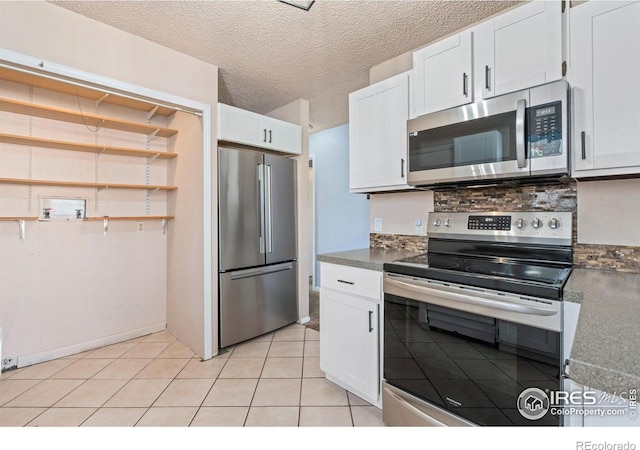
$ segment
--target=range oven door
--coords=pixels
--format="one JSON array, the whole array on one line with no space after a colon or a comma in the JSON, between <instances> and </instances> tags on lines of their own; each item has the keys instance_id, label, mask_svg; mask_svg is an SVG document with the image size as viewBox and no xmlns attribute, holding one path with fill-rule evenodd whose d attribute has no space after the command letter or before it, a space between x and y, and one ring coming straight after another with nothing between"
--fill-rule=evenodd
<instances>
[{"instance_id":1,"label":"range oven door","mask_svg":"<svg viewBox=\"0 0 640 450\"><path fill-rule=\"evenodd\" d=\"M548 413L538 420L528 420L518 409L518 399L521 393L528 388L560 390L561 344L561 330L553 325L543 328L540 323L554 324L554 315L560 316L561 303L551 301L552 305L530 299L531 305L513 304L517 311L509 311L511 305L507 295L502 301L489 298L499 293L481 293L462 286L444 285L441 292L437 283L431 286L417 284L411 288L393 286L396 275L385 273L384 325L384 351L383 374L385 382L383 396L383 416L387 425L459 425L472 424L492 426L514 425L521 426L537 425L558 426L561 419ZM517 321L505 319L510 313ZM529 315L534 320L523 324ZM458 288L463 292L450 292ZM405 279L402 284L412 284Z\"/></svg>"},{"instance_id":2,"label":"range oven door","mask_svg":"<svg viewBox=\"0 0 640 450\"><path fill-rule=\"evenodd\" d=\"M430 114L408 121L409 147L408 185L425 186L456 182L479 182L485 180L568 174L568 159L566 145L566 137L567 83L562 81L536 88L504 95L480 102Z\"/></svg>"}]
</instances>

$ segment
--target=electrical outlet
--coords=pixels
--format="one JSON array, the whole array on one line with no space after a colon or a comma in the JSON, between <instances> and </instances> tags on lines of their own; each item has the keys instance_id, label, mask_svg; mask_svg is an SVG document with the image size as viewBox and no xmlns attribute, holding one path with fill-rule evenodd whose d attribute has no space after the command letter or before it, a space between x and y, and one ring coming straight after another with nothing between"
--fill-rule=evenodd
<instances>
[{"instance_id":1,"label":"electrical outlet","mask_svg":"<svg viewBox=\"0 0 640 450\"><path fill-rule=\"evenodd\" d=\"M6 371L17 367L16 359L11 357L6 357L2 359L2 363L1 368L2 372Z\"/></svg>"},{"instance_id":2,"label":"electrical outlet","mask_svg":"<svg viewBox=\"0 0 640 450\"><path fill-rule=\"evenodd\" d=\"M382 230L382 218L374 218L374 231L377 232L381 232Z\"/></svg>"},{"instance_id":3,"label":"electrical outlet","mask_svg":"<svg viewBox=\"0 0 640 450\"><path fill-rule=\"evenodd\" d=\"M420 218L416 218L414 223L415 227L415 233L420 235L424 234L424 220Z\"/></svg>"},{"instance_id":4,"label":"electrical outlet","mask_svg":"<svg viewBox=\"0 0 640 450\"><path fill-rule=\"evenodd\" d=\"M137 222L137 231L140 232L144 232L145 230L145 226L144 222Z\"/></svg>"}]
</instances>

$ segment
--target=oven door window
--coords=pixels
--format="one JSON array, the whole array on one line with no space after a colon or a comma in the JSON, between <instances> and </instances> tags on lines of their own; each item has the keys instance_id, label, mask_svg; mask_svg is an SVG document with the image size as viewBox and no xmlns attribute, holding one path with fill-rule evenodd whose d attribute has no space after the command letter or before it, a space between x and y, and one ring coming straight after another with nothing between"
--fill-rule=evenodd
<instances>
[{"instance_id":1,"label":"oven door window","mask_svg":"<svg viewBox=\"0 0 640 450\"><path fill-rule=\"evenodd\" d=\"M505 113L413 133L409 137L409 167L412 172L435 169L496 163L497 162L516 161L515 136L516 111Z\"/></svg>"},{"instance_id":2,"label":"oven door window","mask_svg":"<svg viewBox=\"0 0 640 450\"><path fill-rule=\"evenodd\" d=\"M387 383L480 425L496 426L511 425L523 426L538 425L559 426L559 418L548 413L536 421L525 419L517 410L517 400L522 391L530 387L553 390L560 389L560 333L540 329L385 294L384 377Z\"/></svg>"}]
</instances>

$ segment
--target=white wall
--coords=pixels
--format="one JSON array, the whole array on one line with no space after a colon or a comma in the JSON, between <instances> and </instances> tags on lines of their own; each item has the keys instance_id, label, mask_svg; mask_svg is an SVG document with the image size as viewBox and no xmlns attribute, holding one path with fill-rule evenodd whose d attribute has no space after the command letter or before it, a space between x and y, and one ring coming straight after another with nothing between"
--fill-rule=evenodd
<instances>
[{"instance_id":1,"label":"white wall","mask_svg":"<svg viewBox=\"0 0 640 450\"><path fill-rule=\"evenodd\" d=\"M10 351L25 354L61 348L81 340L102 339L110 331L102 329L103 310L90 308L84 299L91 298L96 305L113 305L111 310L124 329L139 325L128 324L127 309L115 313L119 305L134 310L149 323L166 320L166 312L158 316L156 308L164 308L167 275L154 270L153 283L146 283L144 289L130 288L132 283L140 281L141 263L137 258L143 256L147 262L156 258L166 265L166 256L143 250L131 244L130 237L122 237L120 259L100 258L95 266L78 265L77 274L64 270L66 260L50 260L43 268L36 239L51 239L51 235L35 236L32 223L28 228L28 242L7 244L15 251L11 260L3 259L0 268L3 273L19 273L23 281L36 279L49 282L59 279L80 280L81 290L62 290L54 304L42 291L42 283L22 284L25 296L39 300L32 304L20 301L23 295L0 298L4 309L0 318L5 335L3 355L11 356ZM218 88L217 67L44 2L0 2L0 48L43 59L45 68L51 62L211 105L212 111L210 125L215 135L215 108ZM203 191L202 186L203 154L201 149L181 149L178 164L198 168L196 173L176 176L176 181L183 190L190 184L192 208L184 210L178 219L183 227L174 245L191 245L188 259L172 262L191 267L186 276L173 282L179 283L174 290L180 292L180 298L166 300L181 302L183 308L214 301L205 297L205 290L217 293L217 277L207 278L202 261L216 249L204 247L204 221L209 218L213 225L212 236L217 234L217 211L213 208L212 217L204 218L202 214ZM83 328L87 333L65 341L46 336L28 334L24 326L44 308L49 315L46 319L53 323L57 320ZM205 353L204 317L191 318L187 333L177 336L201 356ZM86 246L86 254L97 252L106 254L113 251L113 247L103 248L106 244L100 230L94 236L82 235L82 229L78 229L73 246ZM10 241L17 238L11 225L3 224L0 229L1 239ZM110 243L119 238L118 229L124 224L110 227ZM217 327L206 345L217 350ZM153 306L139 301L141 293L154 301ZM75 313L84 308L88 311L77 320L72 320ZM212 308L213 325L217 325L217 308ZM210 195L216 199L216 183L212 184ZM217 273L217 259L213 258L212 273ZM217 172L214 157L211 168L212 174ZM166 252L166 246L160 246L159 252ZM114 304L114 295L120 296Z\"/></svg>"},{"instance_id":2,"label":"white wall","mask_svg":"<svg viewBox=\"0 0 640 450\"><path fill-rule=\"evenodd\" d=\"M349 129L348 125L341 126L315 133L310 137L310 151L314 159L315 194L316 198L316 248L317 254L328 253L369 247L368 223L369 219L369 202L364 194L349 194ZM315 284L320 285L319 263L315 270Z\"/></svg>"},{"instance_id":3,"label":"white wall","mask_svg":"<svg viewBox=\"0 0 640 450\"><path fill-rule=\"evenodd\" d=\"M433 195L433 191L416 191L410 192L371 195L370 229L371 233L414 235L422 236L426 235L428 212L434 211ZM382 229L376 232L375 225L375 218L381 219L382 223ZM422 230L416 229L415 222L416 219L421 219L423 225Z\"/></svg>"},{"instance_id":4,"label":"white wall","mask_svg":"<svg viewBox=\"0 0 640 450\"><path fill-rule=\"evenodd\" d=\"M637 228L640 221L640 208L637 201L640 196L640 179L628 179L626 180L590 181L579 181L577 185L577 207L578 243L629 246L640 246L640 233Z\"/></svg>"}]
</instances>

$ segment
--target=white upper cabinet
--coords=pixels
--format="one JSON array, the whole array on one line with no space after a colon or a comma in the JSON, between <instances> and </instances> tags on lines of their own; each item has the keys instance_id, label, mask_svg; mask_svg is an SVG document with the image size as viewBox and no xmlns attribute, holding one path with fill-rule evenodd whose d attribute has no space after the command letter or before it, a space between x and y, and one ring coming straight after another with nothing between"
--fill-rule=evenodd
<instances>
[{"instance_id":1,"label":"white upper cabinet","mask_svg":"<svg viewBox=\"0 0 640 450\"><path fill-rule=\"evenodd\" d=\"M635 174L640 173L640 91L637 87L640 76L640 59L638 51L640 47L640 2L605 2L591 1L571 9L570 22L570 42L571 54L569 80L573 90L573 176L578 177Z\"/></svg>"},{"instance_id":2,"label":"white upper cabinet","mask_svg":"<svg viewBox=\"0 0 640 450\"><path fill-rule=\"evenodd\" d=\"M476 81L476 88L475 92L477 99L491 97L528 88L562 79L562 1L533 1L502 14L473 28L474 40L474 73Z\"/></svg>"},{"instance_id":3,"label":"white upper cabinet","mask_svg":"<svg viewBox=\"0 0 640 450\"><path fill-rule=\"evenodd\" d=\"M241 144L267 149L299 155L302 151L301 130L300 126L224 104L218 102L218 117L217 121L218 139Z\"/></svg>"},{"instance_id":4,"label":"white upper cabinet","mask_svg":"<svg viewBox=\"0 0 640 450\"><path fill-rule=\"evenodd\" d=\"M404 189L408 189L407 180L407 132L406 123L409 117L409 73L405 72L349 94L349 129L350 147L349 152L350 192L372 192Z\"/></svg>"},{"instance_id":5,"label":"white upper cabinet","mask_svg":"<svg viewBox=\"0 0 640 450\"><path fill-rule=\"evenodd\" d=\"M413 53L413 66L414 86L413 99L416 116L473 102L472 43L472 31L466 30Z\"/></svg>"}]
</instances>

